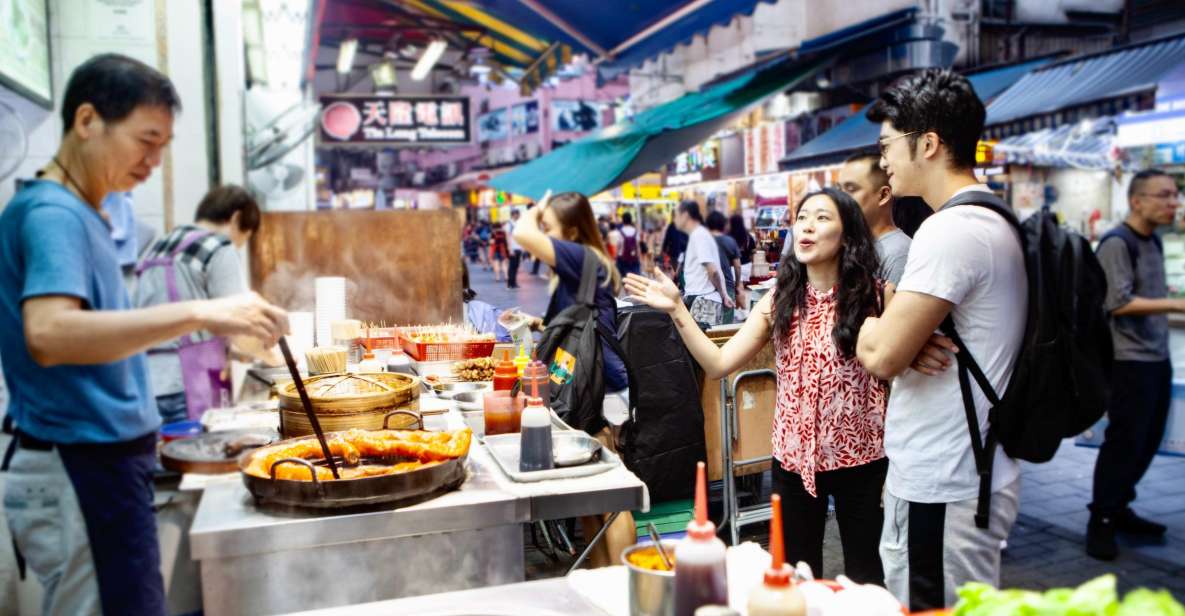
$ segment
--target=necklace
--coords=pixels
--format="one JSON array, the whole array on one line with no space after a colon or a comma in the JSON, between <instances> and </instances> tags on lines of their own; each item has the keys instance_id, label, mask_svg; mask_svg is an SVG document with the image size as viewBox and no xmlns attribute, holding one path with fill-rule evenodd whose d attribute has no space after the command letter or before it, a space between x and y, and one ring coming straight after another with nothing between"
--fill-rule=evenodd
<instances>
[{"instance_id":1,"label":"necklace","mask_svg":"<svg viewBox=\"0 0 1185 616\"><path fill-rule=\"evenodd\" d=\"M56 155L51 161L62 170L68 182L73 185L83 199L86 200L85 192L79 183L74 178L70 172Z\"/></svg>"}]
</instances>

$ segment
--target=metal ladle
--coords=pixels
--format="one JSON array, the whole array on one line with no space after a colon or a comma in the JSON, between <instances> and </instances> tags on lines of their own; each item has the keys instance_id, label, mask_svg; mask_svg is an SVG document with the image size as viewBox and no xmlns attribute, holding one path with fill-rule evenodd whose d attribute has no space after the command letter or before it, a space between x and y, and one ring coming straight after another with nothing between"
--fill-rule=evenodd
<instances>
[{"instance_id":1,"label":"metal ladle","mask_svg":"<svg viewBox=\"0 0 1185 616\"><path fill-rule=\"evenodd\" d=\"M674 571L674 566L668 556L662 543L661 537L653 522L647 522L647 528L651 538L655 545L656 551L661 559L666 570L670 571Z\"/></svg>"}]
</instances>

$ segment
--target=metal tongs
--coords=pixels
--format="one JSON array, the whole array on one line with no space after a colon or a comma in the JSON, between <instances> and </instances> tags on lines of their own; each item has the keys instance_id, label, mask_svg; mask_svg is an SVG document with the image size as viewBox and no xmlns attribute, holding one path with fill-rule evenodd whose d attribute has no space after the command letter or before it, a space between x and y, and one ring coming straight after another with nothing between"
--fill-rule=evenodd
<instances>
[{"instance_id":1,"label":"metal tongs","mask_svg":"<svg viewBox=\"0 0 1185 616\"><path fill-rule=\"evenodd\" d=\"M324 456L334 478L340 479L338 468L324 435L322 428L316 415L313 410L312 405L296 363L288 344L285 336L280 336L279 345L306 414L320 444Z\"/></svg>"}]
</instances>

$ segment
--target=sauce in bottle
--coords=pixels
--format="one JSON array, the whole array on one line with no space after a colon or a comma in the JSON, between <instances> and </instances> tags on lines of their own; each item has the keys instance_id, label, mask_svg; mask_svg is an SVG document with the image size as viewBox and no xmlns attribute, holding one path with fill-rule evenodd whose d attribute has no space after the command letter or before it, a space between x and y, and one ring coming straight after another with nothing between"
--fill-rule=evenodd
<instances>
[{"instance_id":1,"label":"sauce in bottle","mask_svg":"<svg viewBox=\"0 0 1185 616\"><path fill-rule=\"evenodd\" d=\"M542 362L537 360L532 360L525 368L521 380L521 392L528 396L540 398L544 406L550 407L550 399L549 376L546 365Z\"/></svg>"},{"instance_id":2,"label":"sauce in bottle","mask_svg":"<svg viewBox=\"0 0 1185 616\"><path fill-rule=\"evenodd\" d=\"M519 472L527 472L552 469L554 465L553 458L553 451L552 430L549 410L544 406L541 399L534 397L529 399L528 405L523 411L521 417L520 452Z\"/></svg>"},{"instance_id":3,"label":"sauce in bottle","mask_svg":"<svg viewBox=\"0 0 1185 616\"><path fill-rule=\"evenodd\" d=\"M780 495L774 494L771 499L772 515L770 526L770 537L771 565L764 575L763 584L750 592L747 612L749 616L806 616L807 612L805 602L801 593L792 582L792 569L784 561L783 531Z\"/></svg>"},{"instance_id":4,"label":"sauce in bottle","mask_svg":"<svg viewBox=\"0 0 1185 616\"><path fill-rule=\"evenodd\" d=\"M509 353L504 353L503 358L495 363L495 368L493 378L493 391L510 391L513 387L515 382L518 378L517 370L514 364L509 358Z\"/></svg>"},{"instance_id":5,"label":"sauce in bottle","mask_svg":"<svg viewBox=\"0 0 1185 616\"><path fill-rule=\"evenodd\" d=\"M708 520L705 469L704 462L698 462L697 469L695 507L695 520L688 525L687 537L676 546L675 561L675 616L693 616L699 607L709 605L728 605L725 544L716 536L716 526Z\"/></svg>"}]
</instances>

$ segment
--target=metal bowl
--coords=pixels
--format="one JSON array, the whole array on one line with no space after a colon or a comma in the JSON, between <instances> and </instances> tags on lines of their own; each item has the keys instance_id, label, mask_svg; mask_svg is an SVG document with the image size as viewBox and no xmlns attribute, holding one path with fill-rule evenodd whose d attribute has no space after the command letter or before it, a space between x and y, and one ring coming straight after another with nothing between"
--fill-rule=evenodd
<instances>
[{"instance_id":1,"label":"metal bowl","mask_svg":"<svg viewBox=\"0 0 1185 616\"><path fill-rule=\"evenodd\" d=\"M436 383L431 385L432 390L440 397L452 399L450 398L457 393L490 390L492 387L492 382L486 381L480 381L478 382L466 382Z\"/></svg>"},{"instance_id":2,"label":"metal bowl","mask_svg":"<svg viewBox=\"0 0 1185 616\"><path fill-rule=\"evenodd\" d=\"M484 411L484 407L483 396L486 390L480 390L476 391L463 391L452 394L451 399L456 402L460 411L465 412L469 412Z\"/></svg>"},{"instance_id":3,"label":"metal bowl","mask_svg":"<svg viewBox=\"0 0 1185 616\"><path fill-rule=\"evenodd\" d=\"M629 555L638 551L654 549L651 543L633 545L623 551L621 559L628 571L630 614L638 616L675 616L674 596L674 571L658 571L641 568L630 562ZM677 544L672 541L663 541L662 545L668 554L673 555ZM679 563L675 563L676 569Z\"/></svg>"},{"instance_id":4,"label":"metal bowl","mask_svg":"<svg viewBox=\"0 0 1185 616\"><path fill-rule=\"evenodd\" d=\"M599 457L602 447L602 443L582 432L571 432L567 433L553 432L553 459L556 467L565 467L582 465Z\"/></svg>"}]
</instances>

